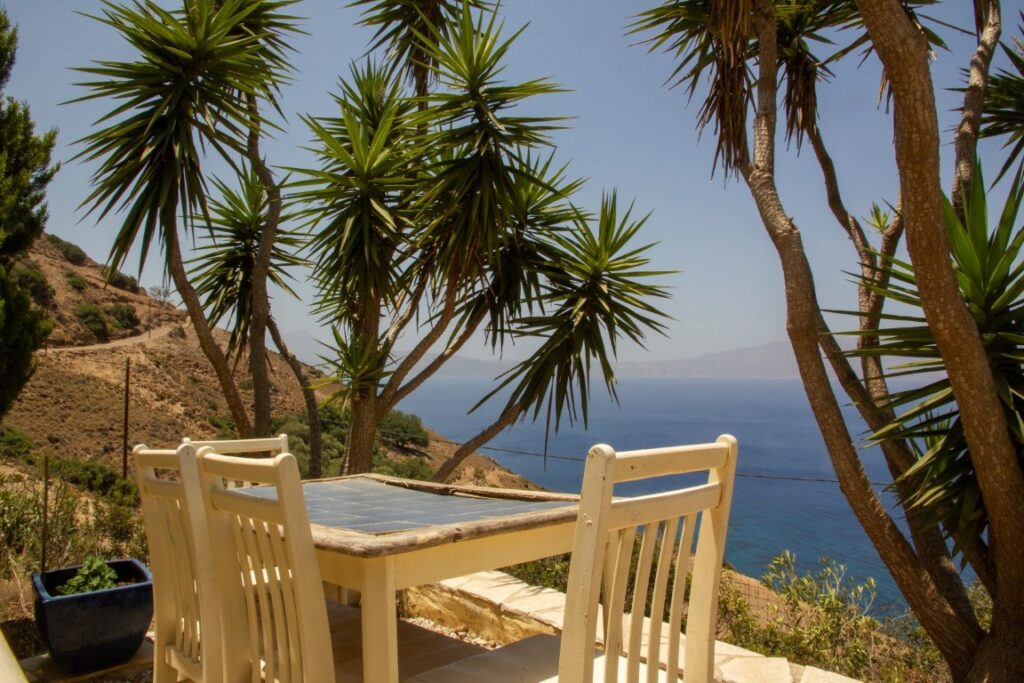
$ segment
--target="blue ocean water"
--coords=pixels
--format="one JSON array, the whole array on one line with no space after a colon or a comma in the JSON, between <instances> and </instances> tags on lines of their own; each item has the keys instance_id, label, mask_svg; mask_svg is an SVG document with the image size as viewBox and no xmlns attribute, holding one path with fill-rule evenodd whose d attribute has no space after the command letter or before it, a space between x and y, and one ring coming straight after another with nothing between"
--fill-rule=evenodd
<instances>
[{"instance_id":1,"label":"blue ocean water","mask_svg":"<svg viewBox=\"0 0 1024 683\"><path fill-rule=\"evenodd\" d=\"M732 433L740 442L738 473L737 481L725 559L744 574L762 576L771 558L785 548L795 553L801 570L816 569L820 557L830 557L847 566L848 575L860 581L873 576L879 589L876 605L904 602L879 557L850 510L836 483L757 478L761 475L832 480L836 477L799 381L672 378L622 379L618 386L619 406L605 396L601 387L595 386L588 430L579 423L570 427L564 421L557 434L551 429L548 455L582 458L593 444L603 442L621 450L714 440L721 433ZM494 419L500 405L487 405L467 416L468 409L494 386L491 380L472 378L433 378L398 406L401 410L418 414L429 428L455 442L465 441ZM506 467L552 491L579 492L584 463L549 457L545 465L543 458L483 448L482 452ZM545 429L542 420L517 424L491 441L489 445L502 449L543 452ZM890 480L880 453L873 447L861 454L871 481L884 483ZM844 409L858 439L867 431L854 408Z\"/></svg>"}]
</instances>

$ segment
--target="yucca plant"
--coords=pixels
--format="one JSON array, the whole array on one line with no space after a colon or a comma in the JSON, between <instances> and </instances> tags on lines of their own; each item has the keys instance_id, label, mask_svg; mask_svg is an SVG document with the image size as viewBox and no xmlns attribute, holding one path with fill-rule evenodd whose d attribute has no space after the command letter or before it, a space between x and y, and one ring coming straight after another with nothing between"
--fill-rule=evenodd
<instances>
[{"instance_id":1,"label":"yucca plant","mask_svg":"<svg viewBox=\"0 0 1024 683\"><path fill-rule=\"evenodd\" d=\"M276 107L278 88L288 79L287 39L297 31L295 18L283 13L295 0L186 0L171 10L152 0L139 0L129 5L105 1L95 18L128 44L136 56L128 61L102 61L78 70L93 79L79 84L88 91L75 101L104 100L110 109L81 141L77 159L98 164L92 176L92 190L81 205L100 219L114 213L124 216L109 256L111 271L116 273L134 247L139 247L140 271L154 243L164 253L164 265L186 307L203 351L214 369L239 434L252 436L253 426L225 356L215 342L200 301L186 271L180 243L179 227L189 234L195 226L194 216L208 216L208 185L202 169L212 150L233 166L239 157L258 158L260 130L270 124L259 112L260 101ZM256 427L269 426L269 385L264 372L256 376L263 363L253 363ZM262 328L252 341L263 351ZM257 288L265 292L265 282L260 278Z\"/></svg>"},{"instance_id":2,"label":"yucca plant","mask_svg":"<svg viewBox=\"0 0 1024 683\"><path fill-rule=\"evenodd\" d=\"M637 249L630 245L643 221L617 221L614 198L606 200L596 235L569 198L582 185L552 161L550 133L561 125L561 117L520 114L521 105L558 89L544 77L513 83L502 80L505 59L518 33L503 37L501 21L477 2L401 3L371 2L365 22L382 28L376 44L391 46L390 63L371 61L353 67L336 100L337 115L307 119L319 168L297 169L296 198L306 203L312 234L309 247L319 291L318 309L335 328L335 358L328 361L341 387L336 398L352 409L352 428L345 448L349 472L369 469L376 424L397 402L417 388L479 331L495 349L518 336L540 337L542 350L535 367L522 367L508 382L524 380L498 420L479 436L484 442L518 417L546 402L555 409L554 422L565 413L573 420L577 399L585 416L591 358L596 358L609 390L615 388L611 362L620 333L642 342L644 332L661 330L650 297L665 296L661 287L645 285ZM404 357L395 353L396 342L415 320L420 337ZM414 90L404 86L402 73L413 58ZM450 475L461 457L458 453L436 476ZM420 364L435 343L443 348L435 358ZM414 76L421 67L430 78Z\"/></svg>"},{"instance_id":3,"label":"yucca plant","mask_svg":"<svg viewBox=\"0 0 1024 683\"><path fill-rule=\"evenodd\" d=\"M953 539L955 550L967 556L984 541L988 521L957 406L935 339L922 313L913 266L893 258L879 267L887 270L889 285L881 292L888 300L902 305L906 313L883 314L878 347L869 350L897 363L890 371L889 378L924 378L920 386L891 393L891 405L898 414L892 423L872 436L872 440L905 439L916 447L917 461L902 477L904 502L909 509L923 512ZM1021 258L1024 245L1024 227L1016 223L1024 192L1021 174L1017 175L996 223L990 228L985 188L980 165L973 176L962 218L947 200L945 207L947 233L960 291L975 321L990 362L1010 427L1020 453L1024 453L1024 306L1024 263Z\"/></svg>"},{"instance_id":4,"label":"yucca plant","mask_svg":"<svg viewBox=\"0 0 1024 683\"><path fill-rule=\"evenodd\" d=\"M252 318L252 275L258 255L259 244L268 209L266 192L254 172L246 168L238 176L237 190L216 177L212 182L220 197L209 201L208 239L201 243L191 261L190 279L194 282L197 294L202 297L210 325L217 326L225 319L230 319L229 338L226 350L229 358L234 357L236 363L248 345L249 325ZM286 230L279 230L273 246L268 278L288 295L298 297L288 284L292 278L287 269L305 264L295 253L302 244L301 236Z\"/></svg>"}]
</instances>

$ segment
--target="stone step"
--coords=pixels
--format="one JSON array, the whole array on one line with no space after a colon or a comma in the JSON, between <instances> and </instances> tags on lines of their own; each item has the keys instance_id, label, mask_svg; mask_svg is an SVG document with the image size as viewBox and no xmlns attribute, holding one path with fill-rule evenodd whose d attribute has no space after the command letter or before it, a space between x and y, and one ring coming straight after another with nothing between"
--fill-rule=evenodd
<instances>
[{"instance_id":1,"label":"stone step","mask_svg":"<svg viewBox=\"0 0 1024 683\"><path fill-rule=\"evenodd\" d=\"M539 633L559 633L563 626L564 593L551 589L528 585L509 575L498 571L486 571L446 580L434 585L409 589L406 598L408 608L450 628L475 633L499 646ZM720 683L858 683L854 679L808 666L793 665L784 658L770 657L720 641L715 642L716 680Z\"/></svg>"}]
</instances>

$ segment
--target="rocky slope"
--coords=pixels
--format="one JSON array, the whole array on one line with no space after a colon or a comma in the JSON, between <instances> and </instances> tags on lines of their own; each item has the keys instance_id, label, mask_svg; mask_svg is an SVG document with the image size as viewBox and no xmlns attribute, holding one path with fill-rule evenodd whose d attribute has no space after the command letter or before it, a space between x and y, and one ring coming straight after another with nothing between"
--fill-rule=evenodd
<instances>
[{"instance_id":1,"label":"rocky slope","mask_svg":"<svg viewBox=\"0 0 1024 683\"><path fill-rule=\"evenodd\" d=\"M61 458L96 460L119 466L122 451L125 371L130 360L128 444L145 443L154 447L173 446L185 435L198 439L217 437L228 411L212 369L201 351L184 312L165 302L157 301L127 278L120 279L122 287L106 284L102 267L68 243L44 237L35 244L24 268L43 275L50 291L38 299L55 323L46 347L36 353L36 371L2 424L26 434L37 447ZM304 410L301 395L293 374L280 356L271 353L273 414L277 415ZM461 468L457 481L491 485L528 487L533 485L483 457L474 456ZM435 468L455 448L448 444L434 443L423 453ZM245 399L251 403L243 362L238 365L238 381ZM96 334L96 308L101 311L108 326ZM136 325L119 326L117 317L132 319L126 309L133 311ZM392 457L410 457L408 450ZM227 336L217 331L222 343Z\"/></svg>"}]
</instances>

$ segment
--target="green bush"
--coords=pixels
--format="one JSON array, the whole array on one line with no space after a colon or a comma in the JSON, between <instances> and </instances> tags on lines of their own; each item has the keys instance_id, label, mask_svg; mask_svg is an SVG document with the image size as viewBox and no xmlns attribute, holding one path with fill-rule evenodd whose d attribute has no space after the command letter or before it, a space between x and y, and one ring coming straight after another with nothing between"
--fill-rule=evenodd
<instances>
[{"instance_id":1,"label":"green bush","mask_svg":"<svg viewBox=\"0 0 1024 683\"><path fill-rule=\"evenodd\" d=\"M0 426L0 457L13 461L28 464L33 464L32 454L33 443L29 437L12 427L6 426Z\"/></svg>"},{"instance_id":2,"label":"green bush","mask_svg":"<svg viewBox=\"0 0 1024 683\"><path fill-rule=\"evenodd\" d=\"M401 456L394 459L389 458L382 452L378 450L374 454L372 462L371 471L378 474L403 478L430 481L435 473L423 457L414 455L405 457Z\"/></svg>"},{"instance_id":3,"label":"green bush","mask_svg":"<svg viewBox=\"0 0 1024 683\"><path fill-rule=\"evenodd\" d=\"M22 574L38 568L41 555L41 529L42 489L26 481L14 484L5 481L0 491L0 548L5 549L0 555L0 571L7 576L12 571ZM49 499L47 552L49 568L76 563L90 553L98 550L101 541L83 516L80 499L66 482L58 479L51 482Z\"/></svg>"},{"instance_id":4,"label":"green bush","mask_svg":"<svg viewBox=\"0 0 1024 683\"><path fill-rule=\"evenodd\" d=\"M116 330L137 328L141 322L136 312L135 307L130 304L124 303L116 303L108 305L105 310L111 327Z\"/></svg>"},{"instance_id":5,"label":"green bush","mask_svg":"<svg viewBox=\"0 0 1024 683\"><path fill-rule=\"evenodd\" d=\"M120 504L136 505L139 499L136 484L130 479L122 478L116 470L100 462L68 459L57 461L54 465L54 473L62 479L70 483L102 496L110 501Z\"/></svg>"},{"instance_id":6,"label":"green bush","mask_svg":"<svg viewBox=\"0 0 1024 683\"><path fill-rule=\"evenodd\" d=\"M69 269L64 271L64 275L69 285L75 290L81 292L85 290L89 287L89 282L80 274L75 271Z\"/></svg>"},{"instance_id":7,"label":"green bush","mask_svg":"<svg viewBox=\"0 0 1024 683\"><path fill-rule=\"evenodd\" d=\"M136 278L106 266L102 271L105 279L108 283L116 288L135 293L140 292L140 287Z\"/></svg>"},{"instance_id":8,"label":"green bush","mask_svg":"<svg viewBox=\"0 0 1024 683\"><path fill-rule=\"evenodd\" d=\"M207 416L207 420L211 427L217 430L215 438L219 440L234 439L239 438L233 422L229 417L211 414Z\"/></svg>"},{"instance_id":9,"label":"green bush","mask_svg":"<svg viewBox=\"0 0 1024 683\"><path fill-rule=\"evenodd\" d=\"M0 546L8 552L18 556L33 547L33 543L41 528L41 502L30 488L5 485L0 490ZM4 559L0 558L0 567Z\"/></svg>"},{"instance_id":10,"label":"green bush","mask_svg":"<svg viewBox=\"0 0 1024 683\"><path fill-rule=\"evenodd\" d=\"M52 234L46 234L49 240L61 253L66 260L74 265L82 265L86 263L87 259L87 255L81 248L74 244L66 241Z\"/></svg>"},{"instance_id":11,"label":"green bush","mask_svg":"<svg viewBox=\"0 0 1024 683\"><path fill-rule=\"evenodd\" d=\"M397 448L406 448L411 445L421 448L426 448L429 444L429 437L427 431L423 428L421 420L418 415L408 414L393 409L380 422L378 428L379 438L384 442Z\"/></svg>"},{"instance_id":12,"label":"green bush","mask_svg":"<svg viewBox=\"0 0 1024 683\"><path fill-rule=\"evenodd\" d=\"M17 284L28 292L32 298L38 305L45 306L53 302L54 291L37 263L30 259L22 259L14 267L12 273Z\"/></svg>"},{"instance_id":13,"label":"green bush","mask_svg":"<svg viewBox=\"0 0 1024 683\"><path fill-rule=\"evenodd\" d=\"M109 324L106 315L101 307L92 303L83 303L76 306L74 310L75 315L78 319L98 340L105 341L109 338Z\"/></svg>"},{"instance_id":14,"label":"green bush","mask_svg":"<svg viewBox=\"0 0 1024 683\"><path fill-rule=\"evenodd\" d=\"M530 585L549 588L566 593L571 553L557 556L545 558L505 568L501 570Z\"/></svg>"}]
</instances>

